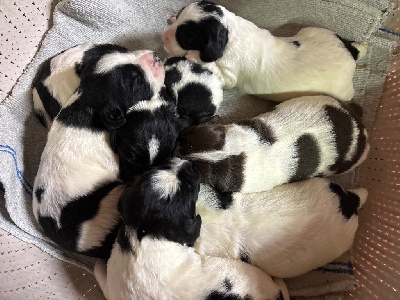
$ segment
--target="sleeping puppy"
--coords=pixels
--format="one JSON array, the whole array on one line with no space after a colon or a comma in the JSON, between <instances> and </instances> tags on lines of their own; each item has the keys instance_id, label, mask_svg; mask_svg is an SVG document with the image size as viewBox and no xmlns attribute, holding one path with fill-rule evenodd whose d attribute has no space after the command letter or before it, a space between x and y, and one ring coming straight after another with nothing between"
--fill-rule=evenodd
<instances>
[{"instance_id":1,"label":"sleeping puppy","mask_svg":"<svg viewBox=\"0 0 400 300\"><path fill-rule=\"evenodd\" d=\"M107 54L115 52L128 52L128 50L120 46L111 44L101 44L85 43L66 50L63 52L45 61L41 66L33 82L33 87L32 91L34 110L41 123L48 129L50 128L53 120L71 96L76 90L80 83L80 76L85 66L92 60L99 60L101 56Z\"/></svg>"},{"instance_id":2,"label":"sleeping puppy","mask_svg":"<svg viewBox=\"0 0 400 300\"><path fill-rule=\"evenodd\" d=\"M125 233L134 244L130 244L119 235L120 246L114 246L114 251L121 251L121 245L128 245L137 253L137 249L144 246L144 237L141 244L135 241L149 231L158 230L152 235L160 237L170 234L169 227L175 225L182 230L190 228L178 217L182 213L187 218L193 218L197 214L201 216L201 224L200 235L194 243L194 251L202 257L220 257L247 262L258 267L269 275L284 278L296 276L321 266L337 258L351 247L358 224L357 210L365 203L368 194L366 189L343 190L340 186L324 178L315 178L295 183L286 184L264 192L243 194L244 193L221 193L207 185L201 185L196 206L196 212L187 213L182 204L169 209L162 214L158 211L159 207L173 206L175 198L168 199L168 195L178 195L180 200L189 199L186 189L196 189L197 182L190 173L182 172L182 165L189 167L189 163L172 160L171 164L156 169L154 175L142 178L139 186L142 192L139 196L132 195L129 200L122 198L131 207L128 214L141 220L131 226L137 233ZM108 267L127 266L126 262L115 263L110 260ZM142 227L149 219L146 213L154 223L153 227ZM177 235L173 240L182 244L181 235ZM143 201L153 205L142 209ZM168 260L168 254L158 258L163 261ZM166 217L158 221L158 216ZM176 235L180 230L172 230ZM167 231L164 235L157 233ZM191 244L193 239L185 242ZM145 255L151 255L150 250ZM133 274L132 278L138 278ZM169 235L167 239L172 239Z\"/></svg>"},{"instance_id":3,"label":"sleeping puppy","mask_svg":"<svg viewBox=\"0 0 400 300\"><path fill-rule=\"evenodd\" d=\"M195 251L201 255L207 255L241 259L258 267L269 275L281 278L288 278L300 275L326 264L339 257L351 247L358 225L358 218L357 211L365 202L367 198L367 190L363 188L344 190L338 185L324 178L313 178L304 181L282 185L264 192L246 194L238 193L220 193L205 184L201 187L196 211L202 218L202 226L200 234L194 245Z\"/></svg>"},{"instance_id":4,"label":"sleeping puppy","mask_svg":"<svg viewBox=\"0 0 400 300\"><path fill-rule=\"evenodd\" d=\"M243 120L233 124L223 125L219 117L215 117L208 122L188 128L182 132L178 139L175 154L179 157L190 160L201 173L201 181L211 185L221 192L240 192L247 193L264 191L285 183L298 181L318 176L326 176L343 173L353 169L364 161L368 153L367 133L352 106L345 106L337 100L327 96L303 96L280 104L272 111L260 115L252 119Z\"/></svg>"},{"instance_id":5,"label":"sleeping puppy","mask_svg":"<svg viewBox=\"0 0 400 300\"><path fill-rule=\"evenodd\" d=\"M220 81L211 72L197 64L180 57L168 58L165 63L165 87L149 101L141 101L129 109L126 118L126 124L112 131L110 137L112 149L118 154L120 161L120 176L123 181L128 182L135 176L141 174L152 166L156 166L172 156L177 137L182 130L192 124L198 124L205 121L214 116L222 100L222 87Z\"/></svg>"},{"instance_id":6,"label":"sleeping puppy","mask_svg":"<svg viewBox=\"0 0 400 300\"><path fill-rule=\"evenodd\" d=\"M35 217L46 235L54 242L63 248L96 257L108 258L118 229L117 226L120 221L120 214L117 209L117 202L124 188L119 179L119 168L118 161L109 144L109 132L123 125L126 121L126 115L128 108L141 101L150 99L159 92L164 80L164 70L153 53L149 51L115 52L102 56L100 60L89 63L82 72L80 87L70 98L54 120L49 132L47 143L43 152L34 185L33 210Z\"/></svg>"},{"instance_id":7,"label":"sleeping puppy","mask_svg":"<svg viewBox=\"0 0 400 300\"><path fill-rule=\"evenodd\" d=\"M199 64L185 59L184 57L171 57L166 60L164 64L165 68L165 85L167 90L176 101L178 114L182 119L186 119L189 124L196 125L206 121L215 115L223 99L223 92L221 83L217 76L210 71Z\"/></svg>"},{"instance_id":8,"label":"sleeping puppy","mask_svg":"<svg viewBox=\"0 0 400 300\"><path fill-rule=\"evenodd\" d=\"M271 277L255 267L236 259L230 259L196 254L192 246L200 234L201 218L195 212L199 189L199 175L189 162L175 158L143 174L137 185L127 189L120 199L119 205L122 215L122 225L107 264L100 260L96 262L94 274L106 298L110 300L139 299L274 299L289 299L283 281L278 279L276 285Z\"/></svg>"},{"instance_id":9,"label":"sleeping puppy","mask_svg":"<svg viewBox=\"0 0 400 300\"><path fill-rule=\"evenodd\" d=\"M318 28L305 28L299 31L295 36L288 38L280 38L272 36L268 30L259 28L254 24L230 12L221 6L209 1L200 1L191 4L181 10L178 15L171 18L172 23L165 31L162 36L165 50L172 56L185 56L200 63L206 63L207 67L219 76L225 88L237 87L244 93L257 95L275 101L281 101L304 95L326 94L343 101L350 101L354 94L354 90L352 81L356 65L355 60L365 52L364 46L342 40L332 32L326 29Z\"/></svg>"}]
</instances>

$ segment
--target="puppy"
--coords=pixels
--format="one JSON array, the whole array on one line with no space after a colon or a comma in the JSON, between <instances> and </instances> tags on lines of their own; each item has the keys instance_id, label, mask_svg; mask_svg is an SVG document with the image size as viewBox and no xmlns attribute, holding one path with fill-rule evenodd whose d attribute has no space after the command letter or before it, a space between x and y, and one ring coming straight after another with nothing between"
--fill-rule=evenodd
<instances>
[{"instance_id":1,"label":"puppy","mask_svg":"<svg viewBox=\"0 0 400 300\"><path fill-rule=\"evenodd\" d=\"M367 198L367 190L362 188L346 190L324 178L314 178L304 181L282 185L265 192L245 194L239 193L220 193L210 187L205 185L201 187L196 212L202 216L202 225L200 236L196 241L194 247L196 252L202 255L220 256L235 259L241 259L258 267L269 275L281 278L288 278L300 275L330 262L340 256L351 247L358 224L357 210L364 204Z\"/></svg>"},{"instance_id":2,"label":"puppy","mask_svg":"<svg viewBox=\"0 0 400 300\"><path fill-rule=\"evenodd\" d=\"M200 63L205 63L221 80L225 88L237 87L244 93L257 95L272 100L281 101L300 96L322 94L329 95L343 101L350 101L354 94L354 90L352 81L356 65L354 60L365 51L364 46L342 40L332 32L326 29L318 28L305 28L299 31L295 36L288 38L280 38L272 36L268 30L259 28L254 24L234 14L221 6L209 1L200 1L191 4L181 10L178 15L171 18L172 23L165 31L162 36L165 50L172 56L185 56Z\"/></svg>"},{"instance_id":3,"label":"puppy","mask_svg":"<svg viewBox=\"0 0 400 300\"><path fill-rule=\"evenodd\" d=\"M164 70L152 51L144 51L128 52L124 50L103 55L100 60L91 62L82 70L80 87L70 98L54 120L49 132L47 143L43 152L34 185L33 210L35 217L45 233L51 240L65 249L97 257L108 258L117 233L120 214L117 209L117 202L124 188L119 178L119 168L118 161L109 144L109 132L123 125L126 121L126 115L128 108L141 101L150 99L159 92L164 80Z\"/></svg>"},{"instance_id":4,"label":"puppy","mask_svg":"<svg viewBox=\"0 0 400 300\"><path fill-rule=\"evenodd\" d=\"M126 116L126 124L112 131L110 137L112 149L118 154L120 161L120 176L123 181L128 182L135 176L141 174L152 166L157 166L166 159L172 156L177 137L182 130L192 124L198 124L207 120L215 114L222 100L222 87L220 81L211 72L197 64L180 57L166 59L165 65L165 87L149 101L141 101L130 108Z\"/></svg>"},{"instance_id":5,"label":"puppy","mask_svg":"<svg viewBox=\"0 0 400 300\"><path fill-rule=\"evenodd\" d=\"M184 205L168 209L168 213L160 213L157 209L171 206L175 203L173 198L166 202L167 195L180 195L180 201L188 198L187 189L196 189L196 182L190 173L181 172L181 162L173 160L171 165L159 168L152 177L143 177L139 186L143 186L141 196L130 196L130 202L123 198L133 209L128 210L129 216L136 216L148 221L147 212L154 221L153 227L142 228L139 222L132 226L136 230L135 234L125 234L131 238L140 238L143 228L145 233L154 230L172 232L167 229L175 223L182 230L189 228L179 217L182 212L189 218L193 218L197 214L201 216L200 236L194 241L194 250L202 257L221 257L246 262L256 266L270 275L282 278L297 276L329 262L340 256L351 247L358 224L357 210L365 203L368 194L366 189L343 190L340 186L324 178L314 178L295 183L285 184L265 192L242 194L244 193L221 193L207 185L201 185L196 206L196 213L187 213ZM143 198L153 206L143 208L135 203ZM179 243L183 241L179 230L174 230L175 238L167 237ZM167 260L167 256L162 256L160 260ZM159 221L158 216L166 218ZM117 264L127 266L126 262ZM143 242L136 247L143 247ZM186 243L191 244L192 238ZM122 246L127 242L120 242ZM110 260L108 266L112 265Z\"/></svg>"},{"instance_id":6,"label":"puppy","mask_svg":"<svg viewBox=\"0 0 400 300\"><path fill-rule=\"evenodd\" d=\"M41 123L48 129L50 128L53 120L79 86L80 82L80 76L84 68L90 61L99 59L103 55L115 52L128 52L128 50L120 46L111 44L101 44L85 43L71 48L45 61L41 66L33 82L32 94L34 110Z\"/></svg>"},{"instance_id":7,"label":"puppy","mask_svg":"<svg viewBox=\"0 0 400 300\"><path fill-rule=\"evenodd\" d=\"M143 174L136 185L126 190L120 199L119 205L123 220L107 266L101 260L96 262L94 274L107 299L225 299L289 299L283 282L279 280L281 290L271 277L255 267L236 259L229 259L196 254L192 246L200 234L201 218L195 212L199 189L199 175L189 162L175 158Z\"/></svg>"},{"instance_id":8,"label":"puppy","mask_svg":"<svg viewBox=\"0 0 400 300\"><path fill-rule=\"evenodd\" d=\"M338 101L328 96L305 96L284 102L275 107L273 111L262 114L254 118L227 125L223 125L218 116L208 122L195 126L190 127L182 132L178 139L175 155L192 161L201 173L201 181L211 185L221 192L238 192L247 193L265 191L281 184L298 181L318 176L326 176L343 173L353 169L365 160L370 147L367 141L367 132L356 114L350 106L345 106Z\"/></svg>"},{"instance_id":9,"label":"puppy","mask_svg":"<svg viewBox=\"0 0 400 300\"><path fill-rule=\"evenodd\" d=\"M167 59L164 64L165 68L165 84L167 90L176 101L178 114L181 118L186 119L189 124L196 125L206 121L214 116L223 99L223 94L222 85L218 77L209 70L194 62L189 61L182 57L173 57Z\"/></svg>"}]
</instances>

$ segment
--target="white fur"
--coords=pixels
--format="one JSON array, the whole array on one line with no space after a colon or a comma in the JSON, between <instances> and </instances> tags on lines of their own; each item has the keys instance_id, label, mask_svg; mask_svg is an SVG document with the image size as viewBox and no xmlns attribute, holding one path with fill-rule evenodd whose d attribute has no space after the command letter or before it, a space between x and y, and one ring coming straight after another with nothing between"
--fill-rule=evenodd
<instances>
[{"instance_id":1,"label":"white fur","mask_svg":"<svg viewBox=\"0 0 400 300\"><path fill-rule=\"evenodd\" d=\"M96 261L95 276L107 299L112 300L138 299L142 300L153 299L204 299L214 290L225 291L224 280L228 279L232 285L231 293L235 293L241 296L250 295L255 299L276 299L279 294L279 288L286 290L284 283L278 279L276 285L271 277L255 267L238 260L199 255L191 248L173 242L162 240L155 240L149 237L145 237L139 243L134 232L130 231L129 238L133 249L130 253L122 252L118 243L114 244L111 256L107 264L107 270L103 261Z\"/></svg>"},{"instance_id":2,"label":"white fur","mask_svg":"<svg viewBox=\"0 0 400 300\"><path fill-rule=\"evenodd\" d=\"M152 163L157 154L159 150L160 144L159 140L155 138L154 134L149 142L148 147L149 151L150 161Z\"/></svg>"},{"instance_id":3,"label":"white fur","mask_svg":"<svg viewBox=\"0 0 400 300\"><path fill-rule=\"evenodd\" d=\"M265 191L281 184L287 183L295 173L298 165L298 156L296 142L299 137L305 134L311 134L317 143L319 150L319 165L312 175L316 176L317 174L332 175L335 171L330 171L329 167L334 164L338 156L338 151L331 123L327 118L324 112L324 106L328 105L341 108L339 102L329 96L305 96L281 103L271 112L265 113L254 118L261 121L270 128L272 133L276 140L272 145L261 141L259 135L249 127L233 124L224 126L226 134L224 147L220 150L208 151L202 151L183 156L191 161L202 160L210 163L219 161L232 155L245 154L243 177L244 181L239 191L246 193ZM352 145L346 156L350 160L354 155L356 144L356 138L359 133L356 123L352 119L353 139ZM350 168L351 171L364 160L369 150L369 146L367 143L363 157Z\"/></svg>"},{"instance_id":4,"label":"white fur","mask_svg":"<svg viewBox=\"0 0 400 300\"><path fill-rule=\"evenodd\" d=\"M152 184L154 189L159 192L160 196L164 196L165 199L169 195L175 194L179 188L180 180L176 177L181 165L186 161L174 157L173 161L175 162L173 170L159 170L152 178Z\"/></svg>"},{"instance_id":5,"label":"white fur","mask_svg":"<svg viewBox=\"0 0 400 300\"><path fill-rule=\"evenodd\" d=\"M354 235L358 226L358 216L354 215L348 220L339 212L339 199L329 188L330 181L322 178L315 178L304 181L282 185L266 192L246 194L234 193L232 205L226 210L215 208L216 197L212 188L205 185L201 186L196 212L202 216L202 224L200 236L195 243L196 252L202 255L220 256L230 258L239 258L241 248L245 250L253 264L272 276L283 278L294 277L321 266L333 260L349 249L354 239ZM365 203L368 194L365 188L350 190L360 196L360 206Z\"/></svg>"},{"instance_id":6,"label":"white fur","mask_svg":"<svg viewBox=\"0 0 400 300\"><path fill-rule=\"evenodd\" d=\"M276 101L282 101L298 96L306 95L325 94L344 101L350 101L354 94L354 90L352 81L356 65L354 59L333 32L322 28L303 28L295 36L288 38L282 38L274 37L268 30L259 28L253 23L238 16L220 6L224 14L223 18L217 17L229 30L228 42L222 57L214 62L204 64L220 77L225 88L237 87L244 93L252 94ZM198 12L198 7L194 2L184 9L177 20L167 28L163 37L165 50L171 55L185 55L189 59L202 63L197 50L184 51L178 44L175 39L176 28L188 19L199 20L203 14ZM299 48L291 43L296 40L301 44ZM169 37L167 42L165 36Z\"/></svg>"}]
</instances>

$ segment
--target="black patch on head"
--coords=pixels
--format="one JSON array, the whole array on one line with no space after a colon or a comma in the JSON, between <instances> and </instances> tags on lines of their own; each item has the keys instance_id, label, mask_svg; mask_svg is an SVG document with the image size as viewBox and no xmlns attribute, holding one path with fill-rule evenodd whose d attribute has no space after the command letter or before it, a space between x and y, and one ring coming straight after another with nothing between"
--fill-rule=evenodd
<instances>
[{"instance_id":1,"label":"black patch on head","mask_svg":"<svg viewBox=\"0 0 400 300\"><path fill-rule=\"evenodd\" d=\"M246 119L248 120L243 120L238 122L237 124L242 126L246 126L249 127L256 132L259 136L260 141L265 143L272 144L276 142L276 138L270 127L260 120L256 119Z\"/></svg>"},{"instance_id":2,"label":"black patch on head","mask_svg":"<svg viewBox=\"0 0 400 300\"><path fill-rule=\"evenodd\" d=\"M360 200L358 196L355 194L351 192L343 190L340 186L334 183L331 183L329 187L332 192L336 194L339 198L339 209L342 214L347 220L351 218L352 216L357 214L357 211L360 204Z\"/></svg>"},{"instance_id":3,"label":"black patch on head","mask_svg":"<svg viewBox=\"0 0 400 300\"><path fill-rule=\"evenodd\" d=\"M214 13L220 16L221 17L223 16L223 12L221 8L215 3L210 1L200 1L196 4L205 12L210 13Z\"/></svg>"},{"instance_id":4,"label":"black patch on head","mask_svg":"<svg viewBox=\"0 0 400 300\"><path fill-rule=\"evenodd\" d=\"M239 258L240 260L249 264L251 263L250 257L248 255L247 251L245 249L241 248L239 254Z\"/></svg>"},{"instance_id":5,"label":"black patch on head","mask_svg":"<svg viewBox=\"0 0 400 300\"><path fill-rule=\"evenodd\" d=\"M279 291L279 294L273 299L276 300L284 300L283 294L282 291Z\"/></svg>"},{"instance_id":6,"label":"black patch on head","mask_svg":"<svg viewBox=\"0 0 400 300\"><path fill-rule=\"evenodd\" d=\"M215 188L218 191L223 193L236 192L240 191L244 181L243 174L244 170L244 166L246 157L244 153L237 155L231 155L224 159L215 162L211 161L197 160L192 160L192 162L200 172L201 176L201 182L208 184ZM229 204L229 202L225 200L229 200L229 194L225 194L227 198L223 200Z\"/></svg>"},{"instance_id":7,"label":"black patch on head","mask_svg":"<svg viewBox=\"0 0 400 300\"><path fill-rule=\"evenodd\" d=\"M232 192L220 192L214 189L215 195L217 198L217 208L220 209L227 209L232 205L233 201L233 197Z\"/></svg>"},{"instance_id":8,"label":"black patch on head","mask_svg":"<svg viewBox=\"0 0 400 300\"><path fill-rule=\"evenodd\" d=\"M61 227L59 228L55 219L48 217L39 216L39 223L47 236L56 243L67 250L73 251L77 251L77 243L80 233L82 223L94 217L97 213L101 202L113 189L117 187L121 183L115 182L107 183L86 195L71 199L66 206L62 209L60 217L60 223ZM95 257L107 259L109 257L111 249L117 234L117 230L114 230L108 234L102 246L83 252L86 254Z\"/></svg>"},{"instance_id":9,"label":"black patch on head","mask_svg":"<svg viewBox=\"0 0 400 300\"><path fill-rule=\"evenodd\" d=\"M85 128L96 131L112 130L122 126L126 121L125 116L128 109L141 100L149 100L153 95L153 91L142 68L138 65L127 64L123 65L118 65L111 70L104 74L95 74L97 63L90 63L86 66L81 75L81 84L78 91L82 94L71 104L60 111L58 120L68 126L72 127Z\"/></svg>"},{"instance_id":10,"label":"black patch on head","mask_svg":"<svg viewBox=\"0 0 400 300\"><path fill-rule=\"evenodd\" d=\"M152 112L146 110L136 111L132 111L126 115L126 123L118 129L111 131L110 136L110 143L113 150L119 155L120 171L120 177L124 182L128 182L132 180L134 176L140 175L147 170L164 162L167 158L171 157L175 146L176 140L182 128L180 121L177 116L174 105L164 105ZM151 161L149 144L152 139L158 140L159 146L156 154Z\"/></svg>"},{"instance_id":11,"label":"black patch on head","mask_svg":"<svg viewBox=\"0 0 400 300\"><path fill-rule=\"evenodd\" d=\"M179 116L183 118L187 117L191 120L192 124L196 125L204 122L211 118L215 114L216 110L216 106L212 102L212 94L208 87L202 84L198 83L191 82L186 85L178 91L177 105L177 109Z\"/></svg>"},{"instance_id":12,"label":"black patch on head","mask_svg":"<svg viewBox=\"0 0 400 300\"><path fill-rule=\"evenodd\" d=\"M215 116L208 121L197 126L191 126L182 131L178 138L177 142L180 146L178 148L180 156L184 156L199 152L205 152L209 151L220 150L223 148L225 141L225 127L223 126L221 118L219 116Z\"/></svg>"},{"instance_id":13,"label":"black patch on head","mask_svg":"<svg viewBox=\"0 0 400 300\"><path fill-rule=\"evenodd\" d=\"M294 41L292 42L296 47L300 47L301 45L299 41Z\"/></svg>"},{"instance_id":14,"label":"black patch on head","mask_svg":"<svg viewBox=\"0 0 400 300\"><path fill-rule=\"evenodd\" d=\"M182 49L189 50L196 50L200 51L200 59L204 62L212 62L222 57L226 45L228 41L228 30L219 20L212 16L209 16L197 22L193 21L186 21L177 27L175 39Z\"/></svg>"},{"instance_id":15,"label":"black patch on head","mask_svg":"<svg viewBox=\"0 0 400 300\"><path fill-rule=\"evenodd\" d=\"M177 57L171 57L167 59L166 60L164 63L164 67L170 66L176 64L181 61L185 61L188 60L184 57L179 57L179 56Z\"/></svg>"},{"instance_id":16,"label":"black patch on head","mask_svg":"<svg viewBox=\"0 0 400 300\"><path fill-rule=\"evenodd\" d=\"M39 188L35 191L35 195L37 199L38 203L41 203L41 199L44 192L44 189L43 188Z\"/></svg>"},{"instance_id":17,"label":"black patch on head","mask_svg":"<svg viewBox=\"0 0 400 300\"><path fill-rule=\"evenodd\" d=\"M342 42L344 47L347 49L355 61L356 60L358 59L359 51L356 47L353 46L351 41L346 40L342 38L336 34L337 38Z\"/></svg>"},{"instance_id":18,"label":"black patch on head","mask_svg":"<svg viewBox=\"0 0 400 300\"><path fill-rule=\"evenodd\" d=\"M289 182L304 180L313 176L319 165L320 161L320 151L317 142L313 136L309 134L305 134L300 136L295 143L297 150L297 156L298 158L297 167L295 172L290 179Z\"/></svg>"},{"instance_id":19,"label":"black patch on head","mask_svg":"<svg viewBox=\"0 0 400 300\"><path fill-rule=\"evenodd\" d=\"M129 238L127 234L127 231L125 226L121 226L118 232L117 241L120 246L121 250L122 253L127 254L134 254L134 250L131 243Z\"/></svg>"},{"instance_id":20,"label":"black patch on head","mask_svg":"<svg viewBox=\"0 0 400 300\"><path fill-rule=\"evenodd\" d=\"M334 135L335 139L336 148L338 153L338 156L334 164L330 166L330 170L340 174L345 162L345 157L350 148L353 138L353 126L352 121L350 115L343 110L342 109L327 105L324 109L326 115L330 121L332 126L332 134Z\"/></svg>"},{"instance_id":21,"label":"black patch on head","mask_svg":"<svg viewBox=\"0 0 400 300\"><path fill-rule=\"evenodd\" d=\"M36 88L38 94L45 110L49 116L52 121L55 118L61 109L60 103L52 96L50 92L44 84L44 82L51 74L51 62L52 58L43 63L40 68L33 81L33 88ZM46 122L42 112L36 111L36 115L37 115L41 123L46 127Z\"/></svg>"},{"instance_id":22,"label":"black patch on head","mask_svg":"<svg viewBox=\"0 0 400 300\"><path fill-rule=\"evenodd\" d=\"M179 182L179 189L177 189L175 194L164 195L154 187L153 178L160 170L172 172L174 164L169 162L154 168L144 174L135 186L127 189L120 198L123 220L124 224L137 231L137 235L139 240L146 236L158 239L164 239L186 245L192 246L200 234L201 223L201 219L200 215L196 215L196 203L199 191L199 173L192 166L189 162L185 162L181 165L177 175Z\"/></svg>"}]
</instances>

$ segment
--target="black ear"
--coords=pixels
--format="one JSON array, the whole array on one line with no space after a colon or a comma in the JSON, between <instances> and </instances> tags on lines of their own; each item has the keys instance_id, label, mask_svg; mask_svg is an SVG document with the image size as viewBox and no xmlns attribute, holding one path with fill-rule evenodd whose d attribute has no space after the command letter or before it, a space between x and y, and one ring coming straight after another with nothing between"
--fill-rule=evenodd
<instances>
[{"instance_id":1,"label":"black ear","mask_svg":"<svg viewBox=\"0 0 400 300\"><path fill-rule=\"evenodd\" d=\"M113 105L106 105L106 107L102 110L101 115L101 119L103 124L109 132L110 131L114 130L124 125L126 121L125 116L121 109L117 106Z\"/></svg>"},{"instance_id":2,"label":"black ear","mask_svg":"<svg viewBox=\"0 0 400 300\"><path fill-rule=\"evenodd\" d=\"M176 40L181 47L186 50L196 50L200 51L200 59L204 62L212 62L222 57L226 45L228 41L228 30L220 21L213 17L209 17L199 22L188 21L178 26L176 32Z\"/></svg>"},{"instance_id":3,"label":"black ear","mask_svg":"<svg viewBox=\"0 0 400 300\"><path fill-rule=\"evenodd\" d=\"M186 219L184 222L184 229L186 232L186 234L183 242L190 246L193 245L196 240L200 235L200 231L202 222L201 217L202 216L198 215L194 218Z\"/></svg>"}]
</instances>

